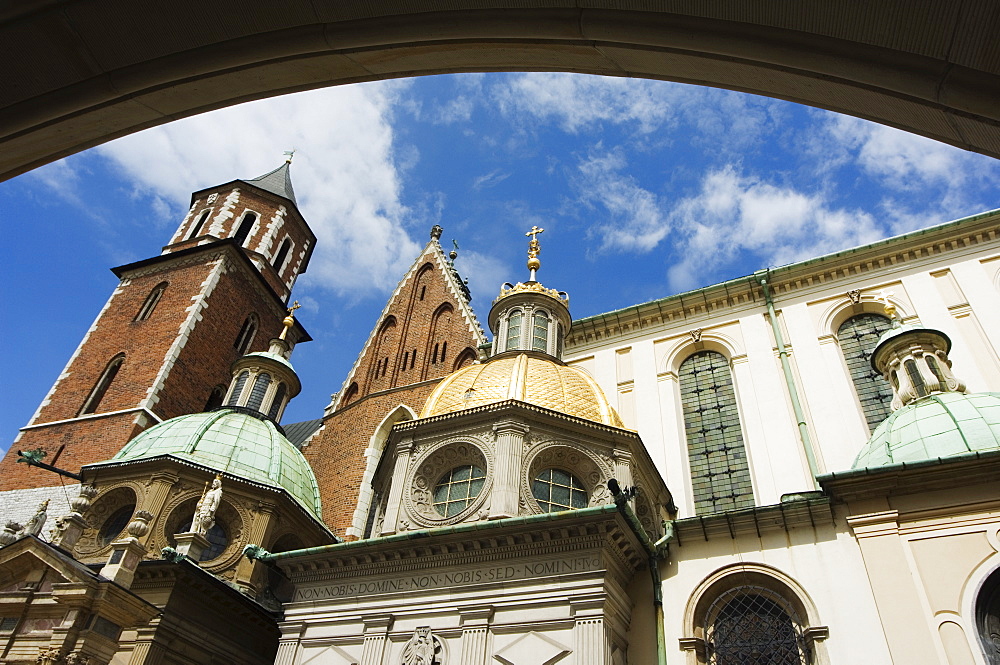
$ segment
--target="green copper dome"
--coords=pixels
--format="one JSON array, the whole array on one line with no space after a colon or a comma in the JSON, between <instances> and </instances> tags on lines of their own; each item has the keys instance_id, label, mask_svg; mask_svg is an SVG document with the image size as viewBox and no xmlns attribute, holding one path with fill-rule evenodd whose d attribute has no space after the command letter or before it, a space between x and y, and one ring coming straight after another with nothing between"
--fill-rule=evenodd
<instances>
[{"instance_id":1,"label":"green copper dome","mask_svg":"<svg viewBox=\"0 0 1000 665\"><path fill-rule=\"evenodd\" d=\"M295 371L290 362L285 358L277 354L269 352L256 352L252 353L248 353L240 359L257 357L266 358L281 364L293 372Z\"/></svg>"},{"instance_id":2,"label":"green copper dome","mask_svg":"<svg viewBox=\"0 0 1000 665\"><path fill-rule=\"evenodd\" d=\"M1000 393L965 394L945 391L920 398L892 413L875 431L854 462L853 469L881 467L906 462L913 462L946 457L972 452L1000 450Z\"/></svg>"},{"instance_id":3,"label":"green copper dome","mask_svg":"<svg viewBox=\"0 0 1000 665\"><path fill-rule=\"evenodd\" d=\"M163 456L170 456L253 482L284 490L315 517L321 517L320 496L316 479L308 463L299 451L282 435L271 421L229 409L221 409L210 412L180 416L158 424L133 438L109 463L124 462Z\"/></svg>"}]
</instances>

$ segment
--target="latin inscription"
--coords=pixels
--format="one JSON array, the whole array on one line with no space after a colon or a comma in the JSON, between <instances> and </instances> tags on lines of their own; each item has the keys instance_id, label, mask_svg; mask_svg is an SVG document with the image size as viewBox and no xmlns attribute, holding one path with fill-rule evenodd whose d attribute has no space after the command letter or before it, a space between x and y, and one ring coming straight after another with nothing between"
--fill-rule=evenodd
<instances>
[{"instance_id":1,"label":"latin inscription","mask_svg":"<svg viewBox=\"0 0 1000 665\"><path fill-rule=\"evenodd\" d=\"M571 559L542 561L487 568L407 576L395 578L298 588L295 595L295 601L306 601L437 588L482 583L490 583L599 570L603 567L598 557L581 557Z\"/></svg>"}]
</instances>

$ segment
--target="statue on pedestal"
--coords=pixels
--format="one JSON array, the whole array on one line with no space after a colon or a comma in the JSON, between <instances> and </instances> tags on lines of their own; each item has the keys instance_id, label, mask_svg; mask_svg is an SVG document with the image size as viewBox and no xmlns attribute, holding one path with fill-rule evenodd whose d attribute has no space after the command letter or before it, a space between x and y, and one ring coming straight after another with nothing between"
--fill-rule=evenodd
<instances>
[{"instance_id":1,"label":"statue on pedestal","mask_svg":"<svg viewBox=\"0 0 1000 665\"><path fill-rule=\"evenodd\" d=\"M218 474L211 484L211 489L206 484L206 489L202 496L198 501L192 521L191 531L203 535L215 525L215 515L220 502L222 493L221 483L221 479Z\"/></svg>"}]
</instances>

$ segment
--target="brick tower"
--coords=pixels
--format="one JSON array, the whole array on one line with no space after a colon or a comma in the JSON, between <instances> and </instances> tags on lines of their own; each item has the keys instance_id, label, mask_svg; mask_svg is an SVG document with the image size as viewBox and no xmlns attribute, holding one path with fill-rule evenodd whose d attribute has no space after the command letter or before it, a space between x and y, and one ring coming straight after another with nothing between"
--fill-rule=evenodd
<instances>
[{"instance_id":1,"label":"brick tower","mask_svg":"<svg viewBox=\"0 0 1000 665\"><path fill-rule=\"evenodd\" d=\"M287 162L272 172L251 180L238 180L193 193L189 212L159 256L112 269L121 280L27 426L23 428L0 463L0 490L58 485L57 475L16 462L17 450L45 450L44 462L75 472L83 465L112 457L130 438L159 421L219 406L229 382L231 363L249 351L265 351L269 340L280 333L290 291L298 275L305 271L316 238L297 209ZM298 323L288 337L292 344L310 339Z\"/></svg>"},{"instance_id":2,"label":"brick tower","mask_svg":"<svg viewBox=\"0 0 1000 665\"><path fill-rule=\"evenodd\" d=\"M338 534L352 540L364 536L371 491L370 482L389 431L394 423L415 418L438 381L455 370L478 360L478 347L487 340L470 304L470 294L454 267L455 251L448 261L439 243L442 227L434 226L428 244L395 289L342 387L325 411L323 425L302 450L317 476L324 510L324 521Z\"/></svg>"}]
</instances>

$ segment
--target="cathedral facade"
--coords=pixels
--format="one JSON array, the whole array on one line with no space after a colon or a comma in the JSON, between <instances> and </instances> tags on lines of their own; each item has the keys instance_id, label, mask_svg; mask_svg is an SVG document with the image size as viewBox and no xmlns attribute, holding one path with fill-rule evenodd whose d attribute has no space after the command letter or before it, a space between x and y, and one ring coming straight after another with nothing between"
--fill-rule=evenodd
<instances>
[{"instance_id":1,"label":"cathedral facade","mask_svg":"<svg viewBox=\"0 0 1000 665\"><path fill-rule=\"evenodd\" d=\"M271 173L202 190L160 256L114 269L122 280L38 410L0 463L0 663L275 663L283 665L563 665L905 663L1000 664L1000 210L614 312L572 320L569 294L540 281L542 229L531 229L525 279L501 285L482 326L453 259L441 249L439 226L394 290L340 390L314 421L281 425L283 409L301 388L291 359L295 344L310 341L289 300L296 277L305 271L316 239L297 209L288 163Z\"/></svg>"}]
</instances>

